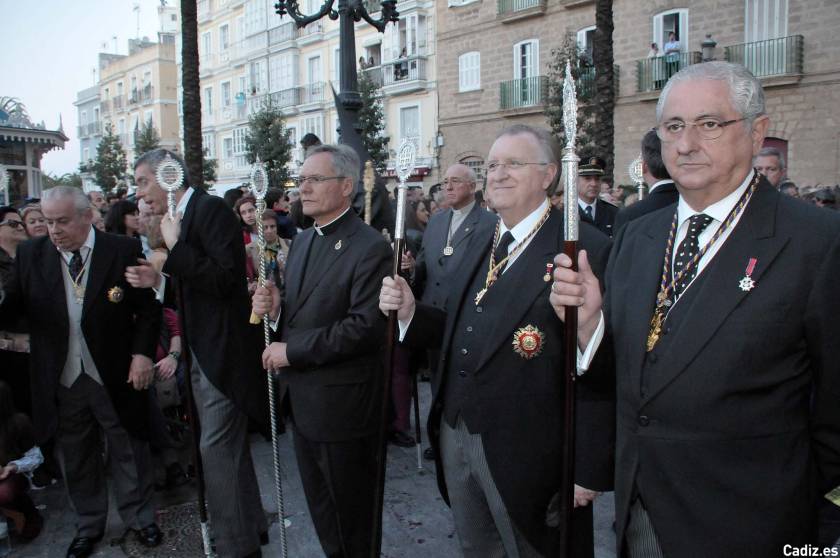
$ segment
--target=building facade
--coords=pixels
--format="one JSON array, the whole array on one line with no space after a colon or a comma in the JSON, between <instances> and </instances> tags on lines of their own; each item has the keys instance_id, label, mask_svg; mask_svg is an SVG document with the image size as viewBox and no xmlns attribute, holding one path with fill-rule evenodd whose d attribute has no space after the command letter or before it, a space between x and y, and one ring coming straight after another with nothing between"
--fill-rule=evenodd
<instances>
[{"instance_id":1,"label":"building facade","mask_svg":"<svg viewBox=\"0 0 840 558\"><path fill-rule=\"evenodd\" d=\"M614 2L614 59L618 87L615 112L615 180L622 184L631 184L627 169L638 153L641 136L655 124L655 105L668 76L686 65L702 61L702 44L709 37L717 46L707 51L713 58L745 64L763 82L771 124L767 144L781 148L789 160L789 175L798 185L833 184L840 181L840 150L836 111L840 97L836 83L840 73L840 10L828 3L805 0L746 0L735 2L660 0ZM441 167L460 161L480 168L498 130L518 122L547 127L545 109L548 69L553 49L561 47L568 33L574 37L584 60L591 56L595 22L595 0L496 0L437 0L438 84L440 95ZM670 57L648 57L652 43L657 43L661 55L672 31L677 35L679 50Z\"/></svg>"},{"instance_id":2,"label":"building facade","mask_svg":"<svg viewBox=\"0 0 840 558\"><path fill-rule=\"evenodd\" d=\"M110 124L127 153L127 159L130 165L138 154L134 152L135 134L141 130L146 122L152 124L160 136L160 146L180 150L179 128L177 105L176 51L174 34L159 32L159 43L151 42L147 39L129 40L129 55L100 54L99 61L100 78L98 83L101 126L102 132ZM91 152L91 157L95 159L95 152Z\"/></svg>"},{"instance_id":3,"label":"building facade","mask_svg":"<svg viewBox=\"0 0 840 558\"><path fill-rule=\"evenodd\" d=\"M79 140L80 164L80 172L82 179L83 187L86 192L96 187L91 168L92 162L96 158L98 145L102 135L102 122L100 112L99 84L77 92L77 99L74 103L77 109L78 117L78 124L76 133Z\"/></svg>"},{"instance_id":4,"label":"building facade","mask_svg":"<svg viewBox=\"0 0 840 558\"><path fill-rule=\"evenodd\" d=\"M203 142L206 156L217 160L217 192L247 182L250 171L245 146L249 117L268 103L282 110L294 149L290 170L294 176L303 159L299 141L306 133L314 133L325 143L338 142L338 119L331 89L339 90L340 53L338 22L325 18L299 30L289 17L282 18L274 12L274 0L200 0L198 5L199 43ZM408 138L418 146L418 158L411 182L432 184L432 170L436 165L437 105L434 60L434 4L430 1L408 0L399 4L401 19L398 24L389 24L384 35L362 21L356 25L356 55L365 58L366 69L380 88L392 156L402 138ZM308 0L301 3L302 12L314 13L321 3ZM369 7L378 17L378 4ZM392 160L389 164L389 174L394 175Z\"/></svg>"}]
</instances>

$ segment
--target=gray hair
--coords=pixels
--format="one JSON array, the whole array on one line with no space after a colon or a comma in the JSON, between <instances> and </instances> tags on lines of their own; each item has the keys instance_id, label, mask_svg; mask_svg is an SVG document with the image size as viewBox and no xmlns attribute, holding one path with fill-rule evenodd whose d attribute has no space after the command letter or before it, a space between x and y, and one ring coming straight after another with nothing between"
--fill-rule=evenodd
<instances>
[{"instance_id":1,"label":"gray hair","mask_svg":"<svg viewBox=\"0 0 840 558\"><path fill-rule=\"evenodd\" d=\"M759 157L769 157L771 156L776 157L779 163L780 169L785 169L786 165L784 157L780 150L774 147L763 147L756 156L756 160Z\"/></svg>"},{"instance_id":2,"label":"gray hair","mask_svg":"<svg viewBox=\"0 0 840 558\"><path fill-rule=\"evenodd\" d=\"M306 155L307 159L319 153L326 153L331 156L333 168L337 176L343 176L350 179L355 188L360 179L360 171L361 163L359 157L353 148L344 144L330 145L332 144L321 144L309 148Z\"/></svg>"},{"instance_id":3,"label":"gray hair","mask_svg":"<svg viewBox=\"0 0 840 558\"><path fill-rule=\"evenodd\" d=\"M91 209L91 203L88 197L80 188L64 185L58 185L43 191L42 196L42 203L47 202L65 199L72 199L77 213L81 214Z\"/></svg>"},{"instance_id":4,"label":"gray hair","mask_svg":"<svg viewBox=\"0 0 840 558\"><path fill-rule=\"evenodd\" d=\"M765 114L765 99L763 89L759 80L748 70L742 65L719 61L713 61L704 63L689 65L671 77L665 86L659 98L656 109L656 119L661 122L663 110L669 94L675 84L693 80L712 80L725 82L728 86L732 106L750 125L758 117Z\"/></svg>"},{"instance_id":5,"label":"gray hair","mask_svg":"<svg viewBox=\"0 0 840 558\"><path fill-rule=\"evenodd\" d=\"M497 136L496 139L506 136L529 135L536 140L542 153L543 162L556 165L557 169L554 179L547 189L547 195L553 195L561 176L560 155L561 149L557 140L548 130L524 124L516 124L503 129Z\"/></svg>"},{"instance_id":6,"label":"gray hair","mask_svg":"<svg viewBox=\"0 0 840 558\"><path fill-rule=\"evenodd\" d=\"M169 156L176 161L180 165L184 172L184 179L182 184L182 188L188 186L189 182L187 168L182 157L173 151L163 148L157 148L143 154L135 160L134 167L135 171L141 165L148 165L152 173L156 173L159 165Z\"/></svg>"}]
</instances>

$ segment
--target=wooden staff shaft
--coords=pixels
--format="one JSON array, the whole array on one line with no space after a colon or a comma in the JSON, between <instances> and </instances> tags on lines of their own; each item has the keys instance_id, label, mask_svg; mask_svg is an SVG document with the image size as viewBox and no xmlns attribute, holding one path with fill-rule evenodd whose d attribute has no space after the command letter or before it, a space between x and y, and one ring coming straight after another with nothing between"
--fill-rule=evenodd
<instances>
[{"instance_id":1,"label":"wooden staff shaft","mask_svg":"<svg viewBox=\"0 0 840 558\"><path fill-rule=\"evenodd\" d=\"M562 460L560 495L561 530L560 535L560 557L572 557L572 512L574 505L575 426L575 383L577 375L577 340L578 310L576 306L566 306L565 311L564 338L564 427L562 443ZM577 241L565 241L563 251L572 261L572 269L577 272Z\"/></svg>"}]
</instances>

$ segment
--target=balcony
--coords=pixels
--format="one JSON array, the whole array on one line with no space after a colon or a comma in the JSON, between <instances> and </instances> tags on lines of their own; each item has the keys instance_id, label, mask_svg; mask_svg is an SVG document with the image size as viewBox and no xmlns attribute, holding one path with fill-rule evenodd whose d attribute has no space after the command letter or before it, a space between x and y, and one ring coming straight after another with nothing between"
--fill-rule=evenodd
<instances>
[{"instance_id":1,"label":"balcony","mask_svg":"<svg viewBox=\"0 0 840 558\"><path fill-rule=\"evenodd\" d=\"M77 128L79 139L89 137L95 135L101 135L101 121L94 121L85 124L79 125Z\"/></svg>"},{"instance_id":2,"label":"balcony","mask_svg":"<svg viewBox=\"0 0 840 558\"><path fill-rule=\"evenodd\" d=\"M112 98L112 104L115 112L121 112L124 110L125 102L123 94Z\"/></svg>"},{"instance_id":3,"label":"balcony","mask_svg":"<svg viewBox=\"0 0 840 558\"><path fill-rule=\"evenodd\" d=\"M140 91L140 99L142 104L146 105L152 103L154 98L154 90L152 84L146 84Z\"/></svg>"},{"instance_id":4,"label":"balcony","mask_svg":"<svg viewBox=\"0 0 840 558\"><path fill-rule=\"evenodd\" d=\"M326 82L317 82L305 85L299 88L300 92L300 97L299 108L302 112L321 109L325 100Z\"/></svg>"},{"instance_id":5,"label":"balcony","mask_svg":"<svg viewBox=\"0 0 840 558\"><path fill-rule=\"evenodd\" d=\"M682 53L659 57L637 60L637 93L658 91L662 89L670 77L688 65L696 64L701 62L702 57L699 51Z\"/></svg>"},{"instance_id":6,"label":"balcony","mask_svg":"<svg viewBox=\"0 0 840 558\"><path fill-rule=\"evenodd\" d=\"M803 36L797 35L787 37L724 47L726 61L743 65L755 76L759 78L765 78L781 76L800 76L803 72Z\"/></svg>"},{"instance_id":7,"label":"balcony","mask_svg":"<svg viewBox=\"0 0 840 558\"><path fill-rule=\"evenodd\" d=\"M200 24L205 23L211 19L212 15L212 11L211 0L198 0L197 5L197 22Z\"/></svg>"},{"instance_id":8,"label":"balcony","mask_svg":"<svg viewBox=\"0 0 840 558\"><path fill-rule=\"evenodd\" d=\"M103 115L106 114L110 114L112 105L110 100L104 100L100 102L100 111Z\"/></svg>"},{"instance_id":9,"label":"balcony","mask_svg":"<svg viewBox=\"0 0 840 558\"><path fill-rule=\"evenodd\" d=\"M283 24L268 31L268 41L270 46L278 45L283 43L290 42L296 39L298 35L298 30L296 26L293 22L288 22Z\"/></svg>"},{"instance_id":10,"label":"balcony","mask_svg":"<svg viewBox=\"0 0 840 558\"><path fill-rule=\"evenodd\" d=\"M595 80L596 76L594 67L587 67L578 69L578 79L576 84L577 88L578 98L583 101L591 100L595 96L596 88ZM619 88L620 68L617 64L613 66L613 75L614 93L618 95Z\"/></svg>"},{"instance_id":11,"label":"balcony","mask_svg":"<svg viewBox=\"0 0 840 558\"><path fill-rule=\"evenodd\" d=\"M323 21L318 21L309 24L305 27L300 29L298 32L298 45L304 45L323 40Z\"/></svg>"},{"instance_id":12,"label":"balcony","mask_svg":"<svg viewBox=\"0 0 840 558\"><path fill-rule=\"evenodd\" d=\"M427 58L423 56L412 56L407 58L402 58L385 63L364 70L377 87L381 87L386 95L399 95L425 89L427 77Z\"/></svg>"},{"instance_id":13,"label":"balcony","mask_svg":"<svg viewBox=\"0 0 840 558\"><path fill-rule=\"evenodd\" d=\"M282 109L288 114L292 113L296 111L291 109L296 109L297 105L301 104L301 96L302 88L294 87L275 92L270 94L271 102L273 106Z\"/></svg>"},{"instance_id":14,"label":"balcony","mask_svg":"<svg viewBox=\"0 0 840 558\"><path fill-rule=\"evenodd\" d=\"M546 0L497 0L497 19L503 23L513 22L522 19L541 15L545 13L546 9Z\"/></svg>"},{"instance_id":15,"label":"balcony","mask_svg":"<svg viewBox=\"0 0 840 558\"><path fill-rule=\"evenodd\" d=\"M547 97L548 83L548 78L545 76L535 76L528 78L518 79L502 82L500 84L500 109L504 110L519 109L540 106L544 103Z\"/></svg>"}]
</instances>

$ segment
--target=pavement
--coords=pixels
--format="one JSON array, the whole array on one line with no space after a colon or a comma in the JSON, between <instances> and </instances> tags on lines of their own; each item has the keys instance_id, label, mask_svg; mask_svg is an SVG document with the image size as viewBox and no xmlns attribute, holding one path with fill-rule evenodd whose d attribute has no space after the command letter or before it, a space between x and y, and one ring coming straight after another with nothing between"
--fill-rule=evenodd
<instances>
[{"instance_id":1,"label":"pavement","mask_svg":"<svg viewBox=\"0 0 840 558\"><path fill-rule=\"evenodd\" d=\"M460 556L451 514L438 492L433 463L424 460L419 471L416 449L389 446L383 519L383 535L382 556L389 558L431 558ZM120 541L124 529L112 502L107 531L104 539L97 547L95 557L113 557L176 558L182 556L202 557L194 486L188 485L171 491L156 493L160 525L165 535L163 544L154 550L141 547L130 537ZM309 517L289 435L285 435L279 440L286 520L287 556L308 558L324 556ZM64 558L67 546L75 534L74 515L69 506L63 485L59 484L31 494L44 516L46 525L40 536L28 544L13 539L13 556L21 558ZM252 453L261 489L263 506L270 520L270 544L262 548L263 557L280 556L280 544L275 502L271 443L256 435L252 440ZM595 558L615 558L615 538L612 526L614 512L612 492L600 496L595 505ZM429 383L420 383L421 416L425 418L430 402ZM424 448L428 446L423 430Z\"/></svg>"}]
</instances>

